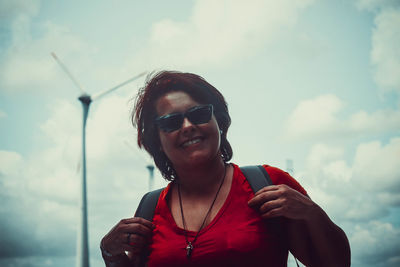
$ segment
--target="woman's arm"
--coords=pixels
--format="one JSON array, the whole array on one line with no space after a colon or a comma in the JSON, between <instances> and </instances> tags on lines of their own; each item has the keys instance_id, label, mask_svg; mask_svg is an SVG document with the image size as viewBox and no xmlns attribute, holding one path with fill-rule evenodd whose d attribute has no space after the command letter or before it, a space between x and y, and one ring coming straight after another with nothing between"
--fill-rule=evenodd
<instances>
[{"instance_id":1,"label":"woman's arm","mask_svg":"<svg viewBox=\"0 0 400 267\"><path fill-rule=\"evenodd\" d=\"M350 248L349 243L345 234L338 226L333 223L322 209L308 197L302 194L286 185L274 185L263 188L256 193L254 198L249 201L249 205L258 208L264 219L282 216L287 218L287 232L291 252L302 262L308 266L350 266Z\"/></svg>"},{"instance_id":2,"label":"woman's arm","mask_svg":"<svg viewBox=\"0 0 400 267\"><path fill-rule=\"evenodd\" d=\"M289 219L287 227L290 249L293 254L308 266L350 266L350 248L348 240L343 230L331 221L328 216L317 204L314 210L309 216L308 219L302 220L297 220Z\"/></svg>"}]
</instances>

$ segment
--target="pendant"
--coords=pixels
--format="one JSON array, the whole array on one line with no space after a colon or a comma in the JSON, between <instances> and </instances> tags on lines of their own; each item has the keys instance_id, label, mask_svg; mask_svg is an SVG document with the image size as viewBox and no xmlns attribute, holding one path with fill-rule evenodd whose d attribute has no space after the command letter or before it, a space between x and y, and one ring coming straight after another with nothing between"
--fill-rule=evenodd
<instances>
[{"instance_id":1,"label":"pendant","mask_svg":"<svg viewBox=\"0 0 400 267\"><path fill-rule=\"evenodd\" d=\"M191 242L188 242L186 249L187 251L187 258L190 259L193 249L193 246Z\"/></svg>"}]
</instances>

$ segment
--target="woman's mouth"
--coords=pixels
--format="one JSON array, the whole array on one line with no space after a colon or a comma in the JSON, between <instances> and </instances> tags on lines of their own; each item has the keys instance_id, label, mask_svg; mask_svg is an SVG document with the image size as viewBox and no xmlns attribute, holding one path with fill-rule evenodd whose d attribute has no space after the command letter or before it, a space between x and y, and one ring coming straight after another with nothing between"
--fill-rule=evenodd
<instances>
[{"instance_id":1,"label":"woman's mouth","mask_svg":"<svg viewBox=\"0 0 400 267\"><path fill-rule=\"evenodd\" d=\"M194 138L184 142L181 146L184 148L186 148L187 147L201 142L203 140L199 137L195 138Z\"/></svg>"}]
</instances>

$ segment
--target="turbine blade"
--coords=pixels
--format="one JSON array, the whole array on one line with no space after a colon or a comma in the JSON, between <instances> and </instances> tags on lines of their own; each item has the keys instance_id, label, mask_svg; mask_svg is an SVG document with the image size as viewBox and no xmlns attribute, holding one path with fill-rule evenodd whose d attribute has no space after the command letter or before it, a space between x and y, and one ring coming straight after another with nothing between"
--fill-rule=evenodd
<instances>
[{"instance_id":1,"label":"turbine blade","mask_svg":"<svg viewBox=\"0 0 400 267\"><path fill-rule=\"evenodd\" d=\"M121 87L129 83L146 74L148 72L143 72L131 78L116 86L98 93L91 96L92 101L93 101Z\"/></svg>"},{"instance_id":2,"label":"turbine blade","mask_svg":"<svg viewBox=\"0 0 400 267\"><path fill-rule=\"evenodd\" d=\"M58 58L54 52L50 53L63 70L73 82L80 90L82 94L85 94L85 92L81 86L73 76L66 66L62 63L60 59Z\"/></svg>"}]
</instances>

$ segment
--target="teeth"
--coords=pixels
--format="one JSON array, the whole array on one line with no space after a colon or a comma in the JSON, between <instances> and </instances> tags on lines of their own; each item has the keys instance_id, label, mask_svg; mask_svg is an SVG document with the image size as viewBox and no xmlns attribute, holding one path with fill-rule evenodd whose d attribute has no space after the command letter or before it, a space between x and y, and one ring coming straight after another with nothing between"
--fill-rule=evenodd
<instances>
[{"instance_id":1,"label":"teeth","mask_svg":"<svg viewBox=\"0 0 400 267\"><path fill-rule=\"evenodd\" d=\"M198 143L202 140L198 138L197 139L193 139L188 141L183 144L183 147L185 147L189 146L193 144L194 144Z\"/></svg>"}]
</instances>

